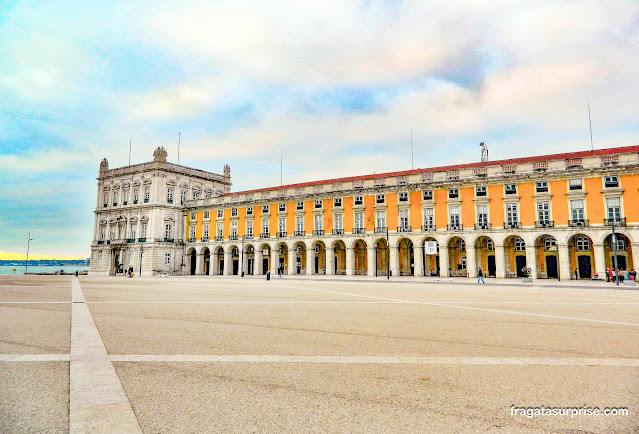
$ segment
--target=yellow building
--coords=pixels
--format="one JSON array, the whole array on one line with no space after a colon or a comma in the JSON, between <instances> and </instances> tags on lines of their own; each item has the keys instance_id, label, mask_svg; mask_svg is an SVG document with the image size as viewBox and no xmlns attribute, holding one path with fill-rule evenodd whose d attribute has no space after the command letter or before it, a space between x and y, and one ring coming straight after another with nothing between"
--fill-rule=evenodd
<instances>
[{"instance_id":1,"label":"yellow building","mask_svg":"<svg viewBox=\"0 0 639 434\"><path fill-rule=\"evenodd\" d=\"M389 271L394 275L435 276L476 276L480 268L484 275L502 278L522 276L530 269L531 276L537 278L588 279L597 273L601 279L613 260L612 229L615 225L618 268L633 269L639 235L639 146L493 161L327 180L224 194L218 197L187 200L185 204L185 274L275 274L280 266L286 274L331 274L385 276Z\"/></svg>"}]
</instances>

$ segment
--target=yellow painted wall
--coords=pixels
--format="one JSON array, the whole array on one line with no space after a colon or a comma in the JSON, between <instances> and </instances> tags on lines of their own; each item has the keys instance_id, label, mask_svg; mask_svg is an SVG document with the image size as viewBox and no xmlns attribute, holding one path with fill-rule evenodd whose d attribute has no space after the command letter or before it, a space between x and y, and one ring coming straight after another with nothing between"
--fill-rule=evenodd
<instances>
[{"instance_id":1,"label":"yellow painted wall","mask_svg":"<svg viewBox=\"0 0 639 434\"><path fill-rule=\"evenodd\" d=\"M627 220L627 223L635 223L639 222L639 175L624 175L620 177L620 186L624 188L623 199L623 208L624 216Z\"/></svg>"},{"instance_id":2,"label":"yellow painted wall","mask_svg":"<svg viewBox=\"0 0 639 434\"><path fill-rule=\"evenodd\" d=\"M534 183L522 183L517 186L519 195L521 196L519 202L519 218L522 226L534 226L536 218L537 218L536 213L533 195L535 186Z\"/></svg>"},{"instance_id":3,"label":"yellow painted wall","mask_svg":"<svg viewBox=\"0 0 639 434\"><path fill-rule=\"evenodd\" d=\"M439 189L433 191L433 197L435 201L435 223L437 229L446 229L448 222L448 213L446 199L447 201L447 190L443 189Z\"/></svg>"},{"instance_id":4,"label":"yellow painted wall","mask_svg":"<svg viewBox=\"0 0 639 434\"><path fill-rule=\"evenodd\" d=\"M323 201L324 211L323 220L323 224L324 234L328 234L332 232L333 222L332 211L333 203L333 199L326 199ZM312 234L312 230L311 232L306 232Z\"/></svg>"},{"instance_id":5,"label":"yellow painted wall","mask_svg":"<svg viewBox=\"0 0 639 434\"><path fill-rule=\"evenodd\" d=\"M555 226L560 225L567 225L568 223L569 215L568 200L566 195L568 184L566 180L549 181L550 191L552 194L551 202L552 212L552 216Z\"/></svg>"},{"instance_id":6,"label":"yellow painted wall","mask_svg":"<svg viewBox=\"0 0 639 434\"><path fill-rule=\"evenodd\" d=\"M605 208L603 196L601 192L603 186L602 177L597 177L595 178L586 178L584 181L584 189L588 192L586 196L587 218L589 220L589 224L603 224L605 216Z\"/></svg>"},{"instance_id":7,"label":"yellow painted wall","mask_svg":"<svg viewBox=\"0 0 639 434\"><path fill-rule=\"evenodd\" d=\"M389 230L396 230L398 227L398 209L397 205L398 201L398 193L390 193L386 194L387 214L387 226Z\"/></svg>"},{"instance_id":8,"label":"yellow painted wall","mask_svg":"<svg viewBox=\"0 0 639 434\"><path fill-rule=\"evenodd\" d=\"M269 208L270 212L269 226L270 236L276 236L277 233L279 229L278 228L278 205L279 204L275 203L274 204L270 204Z\"/></svg>"},{"instance_id":9,"label":"yellow painted wall","mask_svg":"<svg viewBox=\"0 0 639 434\"><path fill-rule=\"evenodd\" d=\"M262 207L260 206L254 206L253 209L253 213L255 217L254 220L254 225L253 230L254 236L255 238L259 238L261 234L261 230L262 222L261 218L262 212ZM261 264L256 264L256 267L261 267Z\"/></svg>"},{"instance_id":10,"label":"yellow painted wall","mask_svg":"<svg viewBox=\"0 0 639 434\"><path fill-rule=\"evenodd\" d=\"M246 207L243 207L238 209L238 239L240 239L245 236L246 216Z\"/></svg>"},{"instance_id":11,"label":"yellow painted wall","mask_svg":"<svg viewBox=\"0 0 639 434\"><path fill-rule=\"evenodd\" d=\"M488 187L488 195L490 198L490 203L489 207L490 213L490 222L493 228L498 228L503 227L504 219L504 208L502 196L503 196L503 185L492 185Z\"/></svg>"},{"instance_id":12,"label":"yellow painted wall","mask_svg":"<svg viewBox=\"0 0 639 434\"><path fill-rule=\"evenodd\" d=\"M421 200L421 192L409 192L410 210L410 226L413 230L417 230L421 229L422 223L422 214L420 202Z\"/></svg>"},{"instance_id":13,"label":"yellow painted wall","mask_svg":"<svg viewBox=\"0 0 639 434\"><path fill-rule=\"evenodd\" d=\"M461 212L462 228L473 228L475 221L474 200L473 202L474 194L474 187L465 187L459 189L460 195L461 200L462 199Z\"/></svg>"},{"instance_id":14,"label":"yellow painted wall","mask_svg":"<svg viewBox=\"0 0 639 434\"><path fill-rule=\"evenodd\" d=\"M231 210L230 208L228 209L224 209L223 214L224 218L223 225L223 235L224 239L228 239L230 235L230 222Z\"/></svg>"},{"instance_id":15,"label":"yellow painted wall","mask_svg":"<svg viewBox=\"0 0 639 434\"><path fill-rule=\"evenodd\" d=\"M343 226L345 232L352 232L354 225L354 212L352 208L353 207L354 199L353 197L344 197L343 200L344 213L343 216Z\"/></svg>"},{"instance_id":16,"label":"yellow painted wall","mask_svg":"<svg viewBox=\"0 0 639 434\"><path fill-rule=\"evenodd\" d=\"M287 214L286 216L287 218L286 223L287 233L289 236L294 234L295 228L295 211L296 203L294 202L288 202L290 203L286 203L286 210Z\"/></svg>"},{"instance_id":17,"label":"yellow painted wall","mask_svg":"<svg viewBox=\"0 0 639 434\"><path fill-rule=\"evenodd\" d=\"M365 208L364 213L364 226L366 232L374 230L375 224L375 208L374 210L375 202L375 196L367 195L369 196L364 196L364 202Z\"/></svg>"},{"instance_id":18,"label":"yellow painted wall","mask_svg":"<svg viewBox=\"0 0 639 434\"><path fill-rule=\"evenodd\" d=\"M201 212L197 212L196 217L197 220L196 225L196 240L201 240L202 236L203 216L203 211Z\"/></svg>"}]
</instances>

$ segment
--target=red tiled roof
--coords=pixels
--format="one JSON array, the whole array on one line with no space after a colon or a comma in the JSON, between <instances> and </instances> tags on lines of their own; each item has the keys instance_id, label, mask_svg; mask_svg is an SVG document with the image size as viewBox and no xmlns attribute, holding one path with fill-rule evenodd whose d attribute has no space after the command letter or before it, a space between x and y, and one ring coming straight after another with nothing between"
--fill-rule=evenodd
<instances>
[{"instance_id":1,"label":"red tiled roof","mask_svg":"<svg viewBox=\"0 0 639 434\"><path fill-rule=\"evenodd\" d=\"M228 193L222 196L229 196L241 194L252 193L267 191L274 191L291 188L328 184L338 182L361 180L418 174L431 172L443 172L453 170L513 164L519 164L532 163L542 161L549 161L590 157L597 156L639 152L639 146L628 146L622 147L564 153L544 155L483 162L468 163L462 164L410 170L357 176L330 179L278 186Z\"/></svg>"}]
</instances>

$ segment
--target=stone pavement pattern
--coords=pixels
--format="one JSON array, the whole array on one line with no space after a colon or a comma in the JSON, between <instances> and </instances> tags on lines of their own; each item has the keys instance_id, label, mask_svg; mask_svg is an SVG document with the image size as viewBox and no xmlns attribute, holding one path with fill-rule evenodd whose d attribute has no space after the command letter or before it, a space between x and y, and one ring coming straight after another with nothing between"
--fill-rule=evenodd
<instances>
[{"instance_id":1,"label":"stone pavement pattern","mask_svg":"<svg viewBox=\"0 0 639 434\"><path fill-rule=\"evenodd\" d=\"M615 290L609 285L538 285L504 284L470 285L466 282L349 281L276 278L271 281L235 278L125 278L2 276L0 286L0 382L9 386L0 389L0 432L135 432L272 432L276 431L357 432L421 431L426 432L637 432L639 428L639 291ZM629 416L534 417L510 416L511 406L629 407Z\"/></svg>"}]
</instances>

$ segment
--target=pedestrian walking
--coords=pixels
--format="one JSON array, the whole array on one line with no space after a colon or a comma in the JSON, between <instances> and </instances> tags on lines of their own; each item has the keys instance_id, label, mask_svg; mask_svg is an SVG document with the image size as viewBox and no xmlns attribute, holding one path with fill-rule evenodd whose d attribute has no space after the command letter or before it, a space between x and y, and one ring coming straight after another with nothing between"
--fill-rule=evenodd
<instances>
[{"instance_id":1,"label":"pedestrian walking","mask_svg":"<svg viewBox=\"0 0 639 434\"><path fill-rule=\"evenodd\" d=\"M609 268L606 267L605 271L606 277L606 282L609 282L610 280L610 273Z\"/></svg>"},{"instance_id":2,"label":"pedestrian walking","mask_svg":"<svg viewBox=\"0 0 639 434\"><path fill-rule=\"evenodd\" d=\"M477 283L481 283L480 282L485 284L483 277L482 269L480 268L478 271L478 279Z\"/></svg>"},{"instance_id":3,"label":"pedestrian walking","mask_svg":"<svg viewBox=\"0 0 639 434\"><path fill-rule=\"evenodd\" d=\"M576 267L574 271L575 280L578 280L578 271Z\"/></svg>"}]
</instances>

